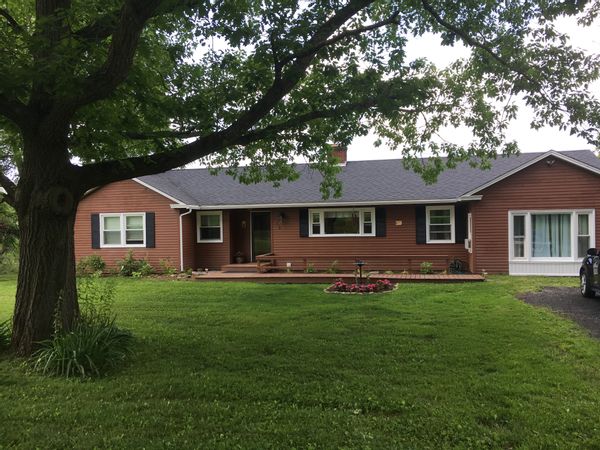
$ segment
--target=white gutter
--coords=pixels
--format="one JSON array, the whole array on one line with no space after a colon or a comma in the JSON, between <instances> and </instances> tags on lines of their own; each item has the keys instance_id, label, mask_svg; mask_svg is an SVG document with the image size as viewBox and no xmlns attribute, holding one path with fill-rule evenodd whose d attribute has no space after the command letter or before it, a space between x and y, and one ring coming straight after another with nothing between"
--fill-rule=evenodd
<instances>
[{"instance_id":1,"label":"white gutter","mask_svg":"<svg viewBox=\"0 0 600 450\"><path fill-rule=\"evenodd\" d=\"M187 208L185 209L208 210L248 209L267 208L281 208L304 207L327 207L350 206L365 206L388 205L434 204L448 204L469 201L482 200L482 195L471 195L456 198L444 199L416 200L375 201L347 202L323 202L301 203L258 204L222 205L209 205L205 206L199 205L171 204L170 207L176 209Z\"/></svg>"},{"instance_id":2,"label":"white gutter","mask_svg":"<svg viewBox=\"0 0 600 450\"><path fill-rule=\"evenodd\" d=\"M182 221L182 217L189 214L193 211L190 207L187 212L180 214L179 219L179 227L180 249L180 270L182 273L185 269L184 270L183 249L183 238Z\"/></svg>"}]
</instances>

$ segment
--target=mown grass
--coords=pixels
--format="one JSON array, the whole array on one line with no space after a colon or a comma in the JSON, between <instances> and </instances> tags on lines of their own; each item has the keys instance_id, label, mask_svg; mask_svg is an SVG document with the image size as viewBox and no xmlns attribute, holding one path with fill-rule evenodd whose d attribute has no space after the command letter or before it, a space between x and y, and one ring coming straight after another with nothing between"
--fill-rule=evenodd
<instances>
[{"instance_id":1,"label":"mown grass","mask_svg":"<svg viewBox=\"0 0 600 450\"><path fill-rule=\"evenodd\" d=\"M600 448L600 345L575 324L544 309L536 309L514 298L514 294L552 284L575 285L576 280L494 277L482 284L404 284L394 293L361 297L324 294L321 286L194 283L147 280L119 280L116 306L119 324L132 330L137 338L134 357L122 370L92 382L67 381L28 373L19 360L0 358L0 448L308 448ZM0 322L13 310L14 279L0 281Z\"/></svg>"}]
</instances>

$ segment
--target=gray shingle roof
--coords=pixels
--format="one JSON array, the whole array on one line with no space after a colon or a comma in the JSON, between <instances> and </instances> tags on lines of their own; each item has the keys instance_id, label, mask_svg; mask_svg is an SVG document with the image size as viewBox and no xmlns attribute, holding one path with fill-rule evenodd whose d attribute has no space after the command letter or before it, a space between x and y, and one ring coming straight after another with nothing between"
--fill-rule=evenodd
<instances>
[{"instance_id":1,"label":"gray shingle roof","mask_svg":"<svg viewBox=\"0 0 600 450\"><path fill-rule=\"evenodd\" d=\"M415 201L422 201L458 198L539 157L546 153L524 153L518 156L500 157L493 161L491 170L484 170L473 168L467 163L461 163L454 169L447 169L439 177L437 183L430 185L425 184L420 176L404 168L401 160L349 161L338 176L343 184L343 192L340 198L326 200L329 204L344 203ZM187 205L194 205L210 207L241 205L315 204L324 203L319 187L322 178L320 174L301 164L296 167L301 175L299 179L293 182L283 182L276 188L270 183L261 183L250 185L244 185L225 174L211 175L207 169L182 169L138 178L143 182ZM590 150L559 152L560 154L600 170L600 161Z\"/></svg>"}]
</instances>

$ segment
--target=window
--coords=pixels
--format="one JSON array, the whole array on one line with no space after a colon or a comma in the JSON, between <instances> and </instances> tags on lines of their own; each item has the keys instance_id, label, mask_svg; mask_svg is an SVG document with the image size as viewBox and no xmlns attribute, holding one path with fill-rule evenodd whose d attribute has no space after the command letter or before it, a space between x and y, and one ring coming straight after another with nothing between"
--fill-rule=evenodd
<instances>
[{"instance_id":1,"label":"window","mask_svg":"<svg viewBox=\"0 0 600 450\"><path fill-rule=\"evenodd\" d=\"M199 211L197 214L197 242L223 242L222 225L222 211L209 212Z\"/></svg>"},{"instance_id":2,"label":"window","mask_svg":"<svg viewBox=\"0 0 600 450\"><path fill-rule=\"evenodd\" d=\"M532 257L546 257L554 258L571 256L571 214L531 214L532 234Z\"/></svg>"},{"instance_id":3,"label":"window","mask_svg":"<svg viewBox=\"0 0 600 450\"><path fill-rule=\"evenodd\" d=\"M587 255L587 251L591 246L589 218L589 214L584 213L582 214L577 214L578 231L577 232L577 249L578 247L577 255L580 259Z\"/></svg>"},{"instance_id":4,"label":"window","mask_svg":"<svg viewBox=\"0 0 600 450\"><path fill-rule=\"evenodd\" d=\"M429 206L426 208L427 224L427 243L454 243L455 241L454 206Z\"/></svg>"},{"instance_id":5,"label":"window","mask_svg":"<svg viewBox=\"0 0 600 450\"><path fill-rule=\"evenodd\" d=\"M100 214L101 240L101 247L141 247L145 246L145 213L122 213L118 214Z\"/></svg>"},{"instance_id":6,"label":"window","mask_svg":"<svg viewBox=\"0 0 600 450\"><path fill-rule=\"evenodd\" d=\"M347 209L315 209L309 211L310 225L309 229L310 231L309 236L350 236L354 235L361 236L375 236L375 230L374 222L375 212L374 208L363 208Z\"/></svg>"},{"instance_id":7,"label":"window","mask_svg":"<svg viewBox=\"0 0 600 450\"><path fill-rule=\"evenodd\" d=\"M525 258L525 223L526 215L513 215L513 257L518 258Z\"/></svg>"},{"instance_id":8,"label":"window","mask_svg":"<svg viewBox=\"0 0 600 450\"><path fill-rule=\"evenodd\" d=\"M554 260L575 261L584 256L588 248L594 245L593 211L534 211L530 212L510 212L510 259L529 260Z\"/></svg>"}]
</instances>

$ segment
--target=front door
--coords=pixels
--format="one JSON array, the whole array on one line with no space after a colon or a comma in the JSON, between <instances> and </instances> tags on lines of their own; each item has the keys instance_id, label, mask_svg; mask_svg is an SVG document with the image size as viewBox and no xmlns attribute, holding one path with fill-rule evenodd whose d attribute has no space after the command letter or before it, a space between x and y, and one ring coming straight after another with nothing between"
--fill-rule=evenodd
<instances>
[{"instance_id":1,"label":"front door","mask_svg":"<svg viewBox=\"0 0 600 450\"><path fill-rule=\"evenodd\" d=\"M256 261L256 256L272 252L271 251L271 212L251 212L251 229L252 237L251 235L252 249L252 261Z\"/></svg>"}]
</instances>

